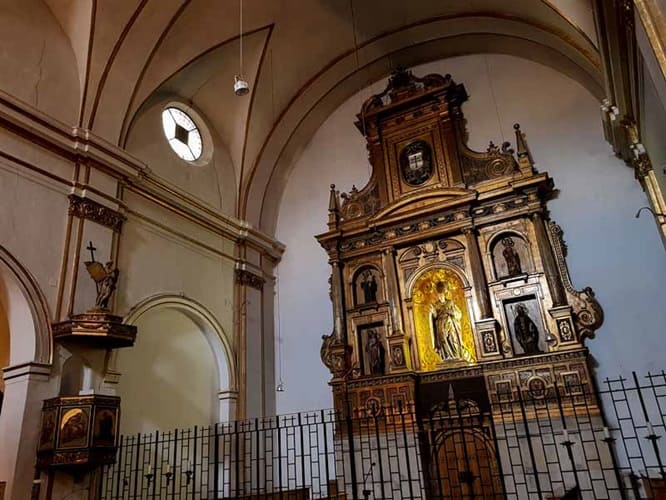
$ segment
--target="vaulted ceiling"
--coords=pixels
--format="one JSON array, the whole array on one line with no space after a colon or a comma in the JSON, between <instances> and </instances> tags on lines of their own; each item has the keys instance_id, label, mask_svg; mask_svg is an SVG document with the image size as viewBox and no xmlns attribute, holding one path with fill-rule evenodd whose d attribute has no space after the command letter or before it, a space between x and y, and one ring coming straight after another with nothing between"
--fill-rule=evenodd
<instances>
[{"instance_id":1,"label":"vaulted ceiling","mask_svg":"<svg viewBox=\"0 0 666 500\"><path fill-rule=\"evenodd\" d=\"M593 15L590 0L412 0L243 0L243 74L250 84L251 94L237 98L232 91L233 76L239 68L239 0L24 0L11 7L14 23L28 22L38 16L46 28L20 40L30 56L24 63L36 73L15 81L3 76L0 88L70 125L84 128L122 148L137 118L156 100L168 95L191 103L203 113L228 150L235 172L238 201L234 215L272 233L280 199L293 159L327 115L343 101L364 86L387 75L397 65L406 66L457 55L487 52L513 54L549 65L579 81L600 99L604 95L599 56L595 43ZM68 91L37 98L24 82L34 76L38 84L49 79ZM44 66L44 52L60 54L58 66Z\"/></svg>"}]
</instances>

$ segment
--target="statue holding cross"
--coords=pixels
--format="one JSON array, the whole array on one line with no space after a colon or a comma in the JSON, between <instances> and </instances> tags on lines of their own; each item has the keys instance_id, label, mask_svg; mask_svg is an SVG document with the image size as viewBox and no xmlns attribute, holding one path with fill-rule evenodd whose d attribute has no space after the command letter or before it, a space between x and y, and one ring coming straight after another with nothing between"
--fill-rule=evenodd
<instances>
[{"instance_id":1,"label":"statue holding cross","mask_svg":"<svg viewBox=\"0 0 666 500\"><path fill-rule=\"evenodd\" d=\"M91 257L91 261L84 262L88 272L96 284L97 293L95 309L108 310L108 304L112 294L115 290L119 274L119 270L114 266L113 261L109 261L104 265L100 262L96 261L94 253L97 250L90 241L86 249L90 251Z\"/></svg>"}]
</instances>

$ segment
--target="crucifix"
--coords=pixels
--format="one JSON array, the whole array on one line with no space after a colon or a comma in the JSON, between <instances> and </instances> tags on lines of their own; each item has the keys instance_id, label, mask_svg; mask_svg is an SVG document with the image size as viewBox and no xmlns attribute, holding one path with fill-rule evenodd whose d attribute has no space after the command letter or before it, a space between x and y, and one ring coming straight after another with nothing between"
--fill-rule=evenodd
<instances>
[{"instance_id":1,"label":"crucifix","mask_svg":"<svg viewBox=\"0 0 666 500\"><path fill-rule=\"evenodd\" d=\"M95 257L94 253L97 249L93 246L92 241L89 241L89 245L85 248L90 251L91 257L91 261L94 262L95 262Z\"/></svg>"}]
</instances>

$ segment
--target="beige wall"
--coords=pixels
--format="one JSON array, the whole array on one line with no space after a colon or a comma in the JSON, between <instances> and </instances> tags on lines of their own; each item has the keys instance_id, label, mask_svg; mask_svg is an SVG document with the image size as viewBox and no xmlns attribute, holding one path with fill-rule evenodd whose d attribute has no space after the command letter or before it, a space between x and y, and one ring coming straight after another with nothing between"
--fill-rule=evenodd
<instances>
[{"instance_id":1,"label":"beige wall","mask_svg":"<svg viewBox=\"0 0 666 500\"><path fill-rule=\"evenodd\" d=\"M491 139L498 145L504 140L515 142L512 125L520 122L539 170L549 172L561 192L549 205L553 219L563 227L569 248L568 261L575 287L593 286L607 318L596 338L588 343L603 378L635 370L661 370L663 361L661 334L666 318L660 296L666 266L659 237L650 218L634 219L635 211L647 201L628 167L614 156L602 135L598 102L579 84L547 67L516 57L496 55L476 55L449 59L414 68L417 76L432 72L449 73L466 87L471 99L462 106L468 123L470 147L484 151ZM341 191L348 191L354 183L360 190L370 175L363 138L352 124L363 100L386 85L384 80L354 96L335 111L314 136L294 165L281 206L277 237L288 246L279 268L283 367L286 392L278 394L278 413L332 405L328 373L319 357L322 334L331 332L332 316L327 287L329 268L326 255L312 236L326 230L329 183L335 183Z\"/></svg>"},{"instance_id":2,"label":"beige wall","mask_svg":"<svg viewBox=\"0 0 666 500\"><path fill-rule=\"evenodd\" d=\"M2 303L0 303L0 370L9 365L10 356L9 327L7 317ZM4 391L4 381L0 376L0 391Z\"/></svg>"},{"instance_id":3,"label":"beige wall","mask_svg":"<svg viewBox=\"0 0 666 500\"><path fill-rule=\"evenodd\" d=\"M40 0L0 1L0 68L0 89L14 97L65 123L74 125L78 119L80 86L76 63L70 42L44 1Z\"/></svg>"},{"instance_id":4,"label":"beige wall","mask_svg":"<svg viewBox=\"0 0 666 500\"><path fill-rule=\"evenodd\" d=\"M118 391L123 403L123 413L121 421L122 434L189 427L214 422L218 419L217 402L217 371L214 357L203 333L195 323L180 312L168 309L157 309L148 312L137 321L136 325L141 332L134 347L119 352L118 367L122 374Z\"/></svg>"}]
</instances>

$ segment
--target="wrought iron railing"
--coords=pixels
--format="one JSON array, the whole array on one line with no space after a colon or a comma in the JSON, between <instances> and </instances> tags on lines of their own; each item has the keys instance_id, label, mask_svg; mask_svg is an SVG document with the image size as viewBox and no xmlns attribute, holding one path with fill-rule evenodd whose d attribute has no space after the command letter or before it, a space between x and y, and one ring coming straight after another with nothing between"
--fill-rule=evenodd
<instances>
[{"instance_id":1,"label":"wrought iron railing","mask_svg":"<svg viewBox=\"0 0 666 500\"><path fill-rule=\"evenodd\" d=\"M99 496L105 499L221 499L234 498L279 499L504 499L539 499L562 498L604 499L666 498L665 440L666 376L665 372L639 377L608 379L592 394L587 386L558 388L538 394L518 391L495 400L485 409L468 400L452 400L427 413L413 407L377 408L340 412L324 410L141 435L122 436L115 464L102 468Z\"/></svg>"}]
</instances>

